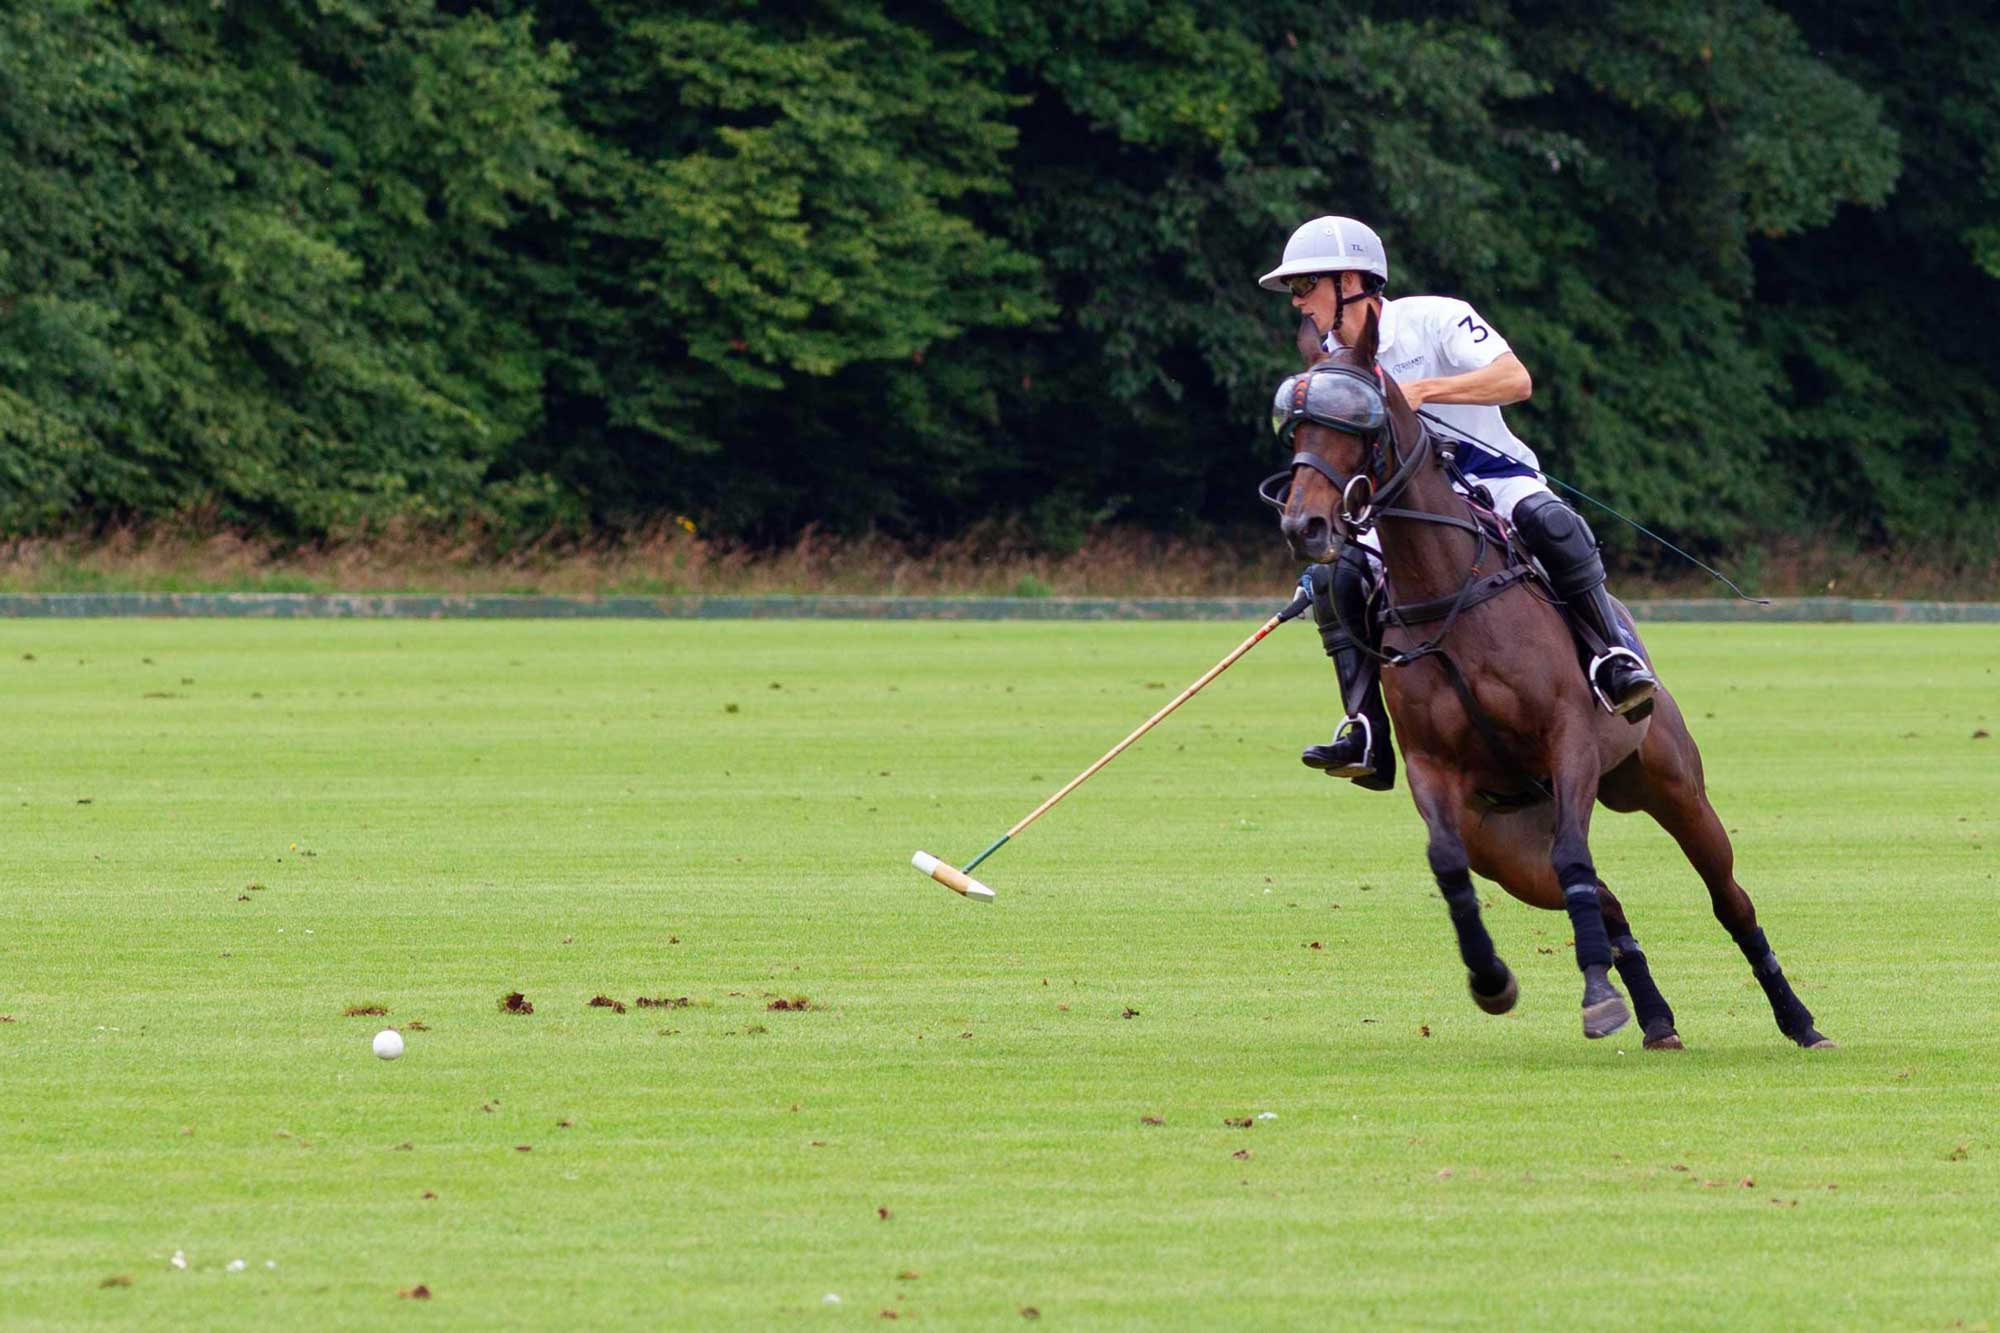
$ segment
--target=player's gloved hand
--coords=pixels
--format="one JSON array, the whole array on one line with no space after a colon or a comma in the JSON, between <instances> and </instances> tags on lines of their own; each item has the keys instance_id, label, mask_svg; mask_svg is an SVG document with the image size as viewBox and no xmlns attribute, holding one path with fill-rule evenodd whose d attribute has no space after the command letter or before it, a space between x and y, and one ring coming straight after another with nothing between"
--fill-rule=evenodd
<instances>
[{"instance_id":1,"label":"player's gloved hand","mask_svg":"<svg viewBox=\"0 0 2000 1333\"><path fill-rule=\"evenodd\" d=\"M1300 576L1299 587L1310 597L1316 620L1323 624L1332 622L1334 618L1332 603L1333 568L1329 563L1308 565Z\"/></svg>"},{"instance_id":2,"label":"player's gloved hand","mask_svg":"<svg viewBox=\"0 0 2000 1333\"><path fill-rule=\"evenodd\" d=\"M1281 623L1297 618L1308 609L1331 604L1326 600L1330 596L1331 578L1328 566L1315 564L1307 567L1299 579L1292 600L1278 615Z\"/></svg>"}]
</instances>

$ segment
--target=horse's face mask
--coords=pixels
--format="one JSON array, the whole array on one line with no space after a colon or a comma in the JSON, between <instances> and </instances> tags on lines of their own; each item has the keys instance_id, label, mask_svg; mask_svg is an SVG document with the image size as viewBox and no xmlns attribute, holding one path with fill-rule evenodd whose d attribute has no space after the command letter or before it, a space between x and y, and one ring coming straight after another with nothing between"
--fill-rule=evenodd
<instances>
[{"instance_id":1,"label":"horse's face mask","mask_svg":"<svg viewBox=\"0 0 2000 1333\"><path fill-rule=\"evenodd\" d=\"M1280 442L1295 451L1287 469L1264 480L1258 495L1281 512L1281 527L1295 558L1319 563L1329 558L1339 541L1349 539L1368 526L1381 441L1388 428L1388 409L1381 385L1373 375L1349 366L1323 362L1282 382L1272 402L1272 427Z\"/></svg>"}]
</instances>

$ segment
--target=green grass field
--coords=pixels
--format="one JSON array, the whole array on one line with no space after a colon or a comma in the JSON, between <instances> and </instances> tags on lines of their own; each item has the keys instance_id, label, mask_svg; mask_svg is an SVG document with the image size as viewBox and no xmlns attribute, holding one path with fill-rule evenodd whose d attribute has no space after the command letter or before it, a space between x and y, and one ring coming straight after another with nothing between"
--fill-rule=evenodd
<instances>
[{"instance_id":1,"label":"green grass field","mask_svg":"<svg viewBox=\"0 0 2000 1333\"><path fill-rule=\"evenodd\" d=\"M1580 1038L1567 920L1497 898L1487 920L1524 993L1503 1019L1473 1009L1406 793L1367 795L1296 763L1333 717L1332 679L1310 628L1287 628L981 869L1000 902L968 905L907 867L917 847L963 862L1231 647L1247 627L1212 624L13 622L0 627L7 762L0 906L0 1322L7 1327L874 1327L888 1313L950 1327L1532 1326L1973 1328L2000 1318L2000 737L2000 632L1976 627L1652 627L1650 643L1705 748L1713 793L1774 946L1839 1051L1808 1056L1786 1042L1692 874L1653 825L1600 812L1594 841L1692 1049L1674 1056ZM420 1024L400 1062L370 1056L377 1028ZM595 995L690 1000L620 1013L587 1005Z\"/></svg>"}]
</instances>

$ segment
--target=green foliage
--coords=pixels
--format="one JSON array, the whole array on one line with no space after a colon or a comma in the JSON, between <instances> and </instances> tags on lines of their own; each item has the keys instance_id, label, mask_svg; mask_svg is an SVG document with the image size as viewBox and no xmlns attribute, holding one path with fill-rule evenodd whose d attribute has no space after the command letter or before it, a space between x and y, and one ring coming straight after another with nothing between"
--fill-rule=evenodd
<instances>
[{"instance_id":1,"label":"green foliage","mask_svg":"<svg viewBox=\"0 0 2000 1333\"><path fill-rule=\"evenodd\" d=\"M703 514L711 529L781 536L815 520L853 528L898 512L902 492L926 472L948 488L955 467L983 455L993 411L991 379L949 366L924 374L928 354L986 328L1017 328L1053 314L1037 258L978 222L971 201L1005 191L1016 131L1006 119L1020 99L977 80L971 53L941 49L925 31L866 3L828 3L793 21L722 4L644 18L611 3L550 12L544 29L575 54L564 114L590 138L590 155L565 183L564 214L515 233L538 261L527 276L539 290L528 316L555 357L548 385L549 430L519 442L515 464L558 477L602 518L629 519L663 506Z\"/></svg>"},{"instance_id":2,"label":"green foliage","mask_svg":"<svg viewBox=\"0 0 2000 1333\"><path fill-rule=\"evenodd\" d=\"M702 113L706 131L687 154L645 162L631 222L659 248L637 271L668 322L685 331L690 357L741 387L781 388L781 364L823 377L853 363L904 359L962 332L965 320L1018 325L1043 310L1033 291L1005 280L1033 276L1037 266L942 206L964 194L1004 189L1003 157L1016 138L1003 119L1012 99L963 79L964 58L938 55L921 33L861 10L838 37L808 31L789 41L740 19L727 22L682 18L644 20L629 33L654 49L657 77L687 111ZM923 302L960 283L974 302Z\"/></svg>"},{"instance_id":3,"label":"green foliage","mask_svg":"<svg viewBox=\"0 0 2000 1333\"><path fill-rule=\"evenodd\" d=\"M492 460L538 422L541 351L508 314L496 231L524 208L551 202L550 172L574 149L574 135L544 115L564 68L559 54L538 49L525 22L439 15L425 2L282 5L216 11L147 5L14 8L3 19L6 89L0 107L0 231L10 239L0 269L12 298L0 325L6 408L0 411L0 521L13 528L56 527L99 516L206 509L225 519L307 533L403 516L445 521L504 508L508 492L482 488Z\"/></svg>"},{"instance_id":4,"label":"green foliage","mask_svg":"<svg viewBox=\"0 0 2000 1333\"><path fill-rule=\"evenodd\" d=\"M302 537L404 520L513 533L692 512L710 532L786 541L808 526L924 535L1014 515L1058 548L1104 518L1178 529L1259 521L1248 484L1270 466L1261 406L1293 359L1289 306L1253 285L1296 223L1323 210L1367 216L1389 240L1396 291L1462 294L1487 313L1535 372L1537 394L1512 415L1555 472L1697 544L1840 526L1871 540L1993 548L2000 503L1986 439L2000 381L2000 39L1976 5L1908 1L1859 9L1747 0L1319 5L1294 0L1038 3L823 0L809 4L359 0L197 7L69 0L0 13L0 531L49 531L112 518L186 513Z\"/></svg>"}]
</instances>

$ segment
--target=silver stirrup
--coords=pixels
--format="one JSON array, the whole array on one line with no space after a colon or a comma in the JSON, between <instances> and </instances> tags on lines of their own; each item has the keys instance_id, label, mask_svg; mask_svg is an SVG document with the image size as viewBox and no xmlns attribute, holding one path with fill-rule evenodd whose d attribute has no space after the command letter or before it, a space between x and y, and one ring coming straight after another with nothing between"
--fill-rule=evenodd
<instances>
[{"instance_id":1,"label":"silver stirrup","mask_svg":"<svg viewBox=\"0 0 2000 1333\"><path fill-rule=\"evenodd\" d=\"M1614 646L1592 659L1587 668L1587 678L1592 692L1607 713L1618 716L1637 708L1651 698L1652 691L1648 689L1643 696L1632 700L1621 708L1616 706L1599 683L1599 670L1605 663L1618 658L1629 659L1642 670L1651 671L1641 656L1630 649L1620 646Z\"/></svg>"},{"instance_id":2,"label":"silver stirrup","mask_svg":"<svg viewBox=\"0 0 2000 1333\"><path fill-rule=\"evenodd\" d=\"M1360 725L1364 734L1364 763L1373 768L1374 737L1370 720L1364 715L1348 715L1341 727L1336 730L1335 737L1336 741L1349 725Z\"/></svg>"}]
</instances>

